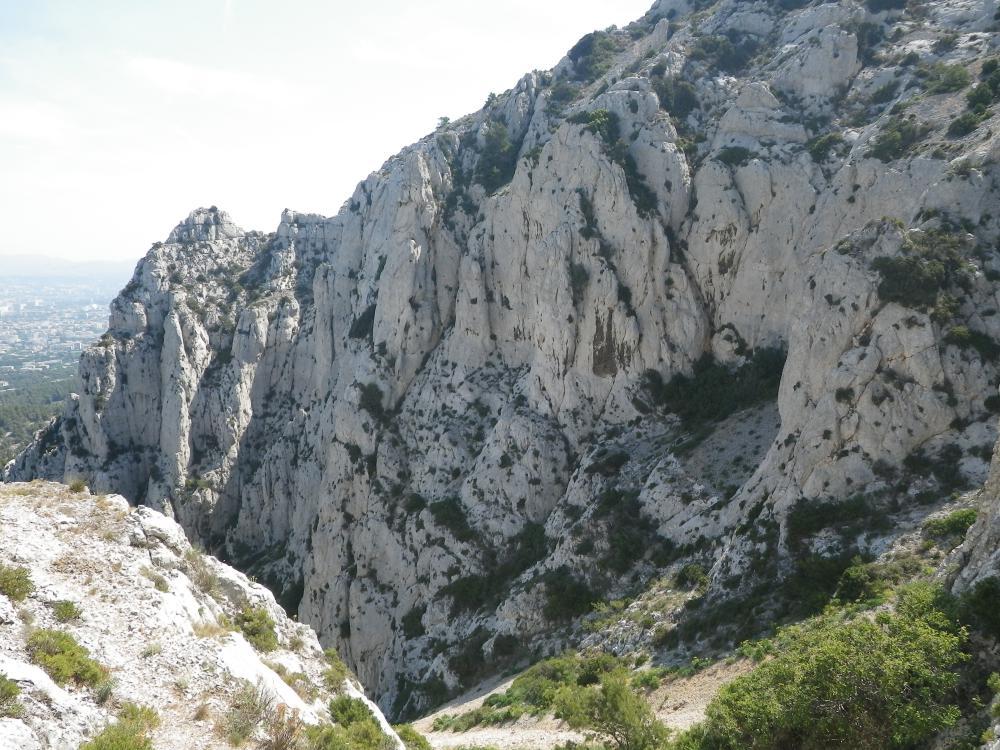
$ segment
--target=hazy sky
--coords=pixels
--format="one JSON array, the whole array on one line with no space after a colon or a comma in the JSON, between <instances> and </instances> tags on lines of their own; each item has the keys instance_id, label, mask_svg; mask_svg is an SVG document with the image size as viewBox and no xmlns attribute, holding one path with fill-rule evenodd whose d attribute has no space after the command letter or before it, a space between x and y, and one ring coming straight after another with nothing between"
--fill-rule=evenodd
<instances>
[{"instance_id":1,"label":"hazy sky","mask_svg":"<svg viewBox=\"0 0 1000 750\"><path fill-rule=\"evenodd\" d=\"M509 89L525 71L553 66L579 37L592 30L638 19L653 0L426 0L416 3L399 0L87 0L0 0L0 255L36 253L82 260L137 259L194 207L216 204L247 229L274 230L284 207L333 215L359 182L395 151L433 130L440 115L455 118L479 108L489 92Z\"/></svg>"}]
</instances>

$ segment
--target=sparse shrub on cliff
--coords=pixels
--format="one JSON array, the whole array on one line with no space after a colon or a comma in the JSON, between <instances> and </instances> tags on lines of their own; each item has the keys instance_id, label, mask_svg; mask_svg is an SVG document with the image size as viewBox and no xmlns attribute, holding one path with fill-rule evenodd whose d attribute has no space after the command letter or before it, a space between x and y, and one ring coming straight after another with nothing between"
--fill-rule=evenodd
<instances>
[{"instance_id":1,"label":"sparse shrub on cliff","mask_svg":"<svg viewBox=\"0 0 1000 750\"><path fill-rule=\"evenodd\" d=\"M968 86L971 82L971 78L966 68L961 65L950 65L942 63L937 63L920 71L919 75L924 78L927 93L934 94L948 93L958 91Z\"/></svg>"},{"instance_id":2,"label":"sparse shrub on cliff","mask_svg":"<svg viewBox=\"0 0 1000 750\"><path fill-rule=\"evenodd\" d=\"M961 543L970 527L975 523L978 514L976 510L971 508L967 508L954 511L946 516L929 520L923 524L922 530L925 537L934 540L943 546L952 549Z\"/></svg>"},{"instance_id":3,"label":"sparse shrub on cliff","mask_svg":"<svg viewBox=\"0 0 1000 750\"><path fill-rule=\"evenodd\" d=\"M67 600L61 600L54 603L52 607L54 616L57 621L61 623L65 623L79 619L82 615L82 611L78 605L71 601Z\"/></svg>"},{"instance_id":4,"label":"sparse shrub on cliff","mask_svg":"<svg viewBox=\"0 0 1000 750\"><path fill-rule=\"evenodd\" d=\"M596 31L583 36L568 52L569 58L573 61L576 79L585 83L591 83L608 71L613 63L615 57L622 49L622 43L611 34L605 31Z\"/></svg>"},{"instance_id":5,"label":"sparse shrub on cliff","mask_svg":"<svg viewBox=\"0 0 1000 750\"><path fill-rule=\"evenodd\" d=\"M107 672L97 661L91 658L88 650L77 642L71 634L62 631L42 629L34 631L29 637L27 643L27 651L32 661L46 671L55 682L61 685L71 682L80 685L94 687L106 679Z\"/></svg>"},{"instance_id":6,"label":"sparse shrub on cliff","mask_svg":"<svg viewBox=\"0 0 1000 750\"><path fill-rule=\"evenodd\" d=\"M274 710L274 700L262 684L254 685L245 682L236 692L230 702L229 709L220 721L219 730L231 745L237 746L241 745L251 738L266 719Z\"/></svg>"},{"instance_id":7,"label":"sparse shrub on cliff","mask_svg":"<svg viewBox=\"0 0 1000 750\"><path fill-rule=\"evenodd\" d=\"M590 112L581 112L568 119L571 124L584 125L584 129L600 137L608 148L612 146L620 139L620 126L618 116L604 109L600 109Z\"/></svg>"},{"instance_id":8,"label":"sparse shrub on cliff","mask_svg":"<svg viewBox=\"0 0 1000 750\"><path fill-rule=\"evenodd\" d=\"M236 617L235 623L247 640L256 650L263 652L269 652L278 648L278 641L274 621L266 610L262 607L244 607Z\"/></svg>"},{"instance_id":9,"label":"sparse shrub on cliff","mask_svg":"<svg viewBox=\"0 0 1000 750\"><path fill-rule=\"evenodd\" d=\"M989 113L965 112L951 121L947 130L947 135L952 138L960 138L973 133Z\"/></svg>"},{"instance_id":10,"label":"sparse shrub on cliff","mask_svg":"<svg viewBox=\"0 0 1000 750\"><path fill-rule=\"evenodd\" d=\"M689 59L697 61L704 61L710 69L714 68L727 73L737 73L745 67L756 53L760 44L752 37L735 30L729 30L726 35L703 36L696 39L689 53Z\"/></svg>"},{"instance_id":11,"label":"sparse shrub on cliff","mask_svg":"<svg viewBox=\"0 0 1000 750\"><path fill-rule=\"evenodd\" d=\"M567 566L563 566L544 577L546 601L543 609L543 613L547 619L553 621L571 619L590 611L599 597L584 580L571 573Z\"/></svg>"},{"instance_id":12,"label":"sparse shrub on cliff","mask_svg":"<svg viewBox=\"0 0 1000 750\"><path fill-rule=\"evenodd\" d=\"M730 167L745 166L755 155L748 148L732 146L723 148L718 152L717 157L718 161Z\"/></svg>"},{"instance_id":13,"label":"sparse shrub on cliff","mask_svg":"<svg viewBox=\"0 0 1000 750\"><path fill-rule=\"evenodd\" d=\"M658 97L662 108L675 118L682 120L694 111L700 108L700 104L695 87L687 81L679 78L665 76L654 78L653 83L654 90Z\"/></svg>"},{"instance_id":14,"label":"sparse shrub on cliff","mask_svg":"<svg viewBox=\"0 0 1000 750\"><path fill-rule=\"evenodd\" d=\"M152 741L149 733L160 725L160 718L154 709L132 703L126 703L119 713L118 721L107 727L92 740L81 745L80 750L152 750Z\"/></svg>"},{"instance_id":15,"label":"sparse shrub on cliff","mask_svg":"<svg viewBox=\"0 0 1000 750\"><path fill-rule=\"evenodd\" d=\"M829 157L831 153L841 146L844 142L843 136L838 133L827 133L816 137L807 142L806 146L809 153L814 162L819 163L825 162Z\"/></svg>"},{"instance_id":16,"label":"sparse shrub on cliff","mask_svg":"<svg viewBox=\"0 0 1000 750\"><path fill-rule=\"evenodd\" d=\"M918 121L912 117L907 118L897 115L890 118L870 145L867 155L883 162L889 162L900 158L908 154L930 131L930 127Z\"/></svg>"},{"instance_id":17,"label":"sparse shrub on cliff","mask_svg":"<svg viewBox=\"0 0 1000 750\"><path fill-rule=\"evenodd\" d=\"M994 576L983 579L977 583L960 597L959 606L964 621L968 622L980 632L1000 642L1000 592L1000 578Z\"/></svg>"},{"instance_id":18,"label":"sparse shrub on cliff","mask_svg":"<svg viewBox=\"0 0 1000 750\"><path fill-rule=\"evenodd\" d=\"M331 701L328 708L331 717L337 726L310 727L306 729L307 746L309 750L391 750L394 744L391 738L383 732L367 705L363 701L347 696L339 696Z\"/></svg>"},{"instance_id":19,"label":"sparse shrub on cliff","mask_svg":"<svg viewBox=\"0 0 1000 750\"><path fill-rule=\"evenodd\" d=\"M393 725L393 728L404 743L406 750L431 750L432 747L427 739L410 724Z\"/></svg>"},{"instance_id":20,"label":"sparse shrub on cliff","mask_svg":"<svg viewBox=\"0 0 1000 750\"><path fill-rule=\"evenodd\" d=\"M333 691L340 690L345 679L347 679L349 672L347 667L335 649L328 649L324 651L324 656L328 665L323 674L323 682L327 689Z\"/></svg>"},{"instance_id":21,"label":"sparse shrub on cliff","mask_svg":"<svg viewBox=\"0 0 1000 750\"><path fill-rule=\"evenodd\" d=\"M498 121L491 121L486 127L484 138L484 143L475 172L476 181L483 186L487 193L493 193L506 184L513 178L517 162L518 146L511 141L506 125Z\"/></svg>"},{"instance_id":22,"label":"sparse shrub on cliff","mask_svg":"<svg viewBox=\"0 0 1000 750\"><path fill-rule=\"evenodd\" d=\"M208 595L213 596L219 592L219 581L203 553L193 547L184 554L184 568L186 573L198 589Z\"/></svg>"},{"instance_id":23,"label":"sparse shrub on cliff","mask_svg":"<svg viewBox=\"0 0 1000 750\"><path fill-rule=\"evenodd\" d=\"M472 542L475 538L475 534L467 519L465 508L458 497L450 497L431 504L429 509L436 523L445 528L460 542Z\"/></svg>"},{"instance_id":24,"label":"sparse shrub on cliff","mask_svg":"<svg viewBox=\"0 0 1000 750\"><path fill-rule=\"evenodd\" d=\"M711 356L707 355L695 363L691 377L679 373L665 383L657 371L647 372L647 387L653 399L657 404L680 417L688 428L723 419L736 412L764 402L776 399L786 355L782 350L766 348L755 351L744 365L736 369L732 369L715 361Z\"/></svg>"},{"instance_id":25,"label":"sparse shrub on cliff","mask_svg":"<svg viewBox=\"0 0 1000 750\"><path fill-rule=\"evenodd\" d=\"M19 697L21 692L19 686L14 681L9 679L2 673L0 673L0 718L16 718L21 715L23 711L23 707L19 700Z\"/></svg>"},{"instance_id":26,"label":"sparse shrub on cliff","mask_svg":"<svg viewBox=\"0 0 1000 750\"><path fill-rule=\"evenodd\" d=\"M376 383L368 383L359 386L360 396L359 406L366 411L380 423L384 417L384 409L382 405L383 394L381 389Z\"/></svg>"},{"instance_id":27,"label":"sparse shrub on cliff","mask_svg":"<svg viewBox=\"0 0 1000 750\"><path fill-rule=\"evenodd\" d=\"M936 230L911 234L903 245L901 254L894 257L881 256L872 260L871 267L880 273L882 279L878 289L879 297L885 302L895 302L914 309L925 311L935 307L947 289L967 287L971 279L965 255L970 251L967 240L960 234Z\"/></svg>"},{"instance_id":28,"label":"sparse shrub on cliff","mask_svg":"<svg viewBox=\"0 0 1000 750\"><path fill-rule=\"evenodd\" d=\"M22 601L34 592L34 585L30 577L29 571L24 566L8 566L0 564L0 593L8 597L11 601L18 602Z\"/></svg>"}]
</instances>

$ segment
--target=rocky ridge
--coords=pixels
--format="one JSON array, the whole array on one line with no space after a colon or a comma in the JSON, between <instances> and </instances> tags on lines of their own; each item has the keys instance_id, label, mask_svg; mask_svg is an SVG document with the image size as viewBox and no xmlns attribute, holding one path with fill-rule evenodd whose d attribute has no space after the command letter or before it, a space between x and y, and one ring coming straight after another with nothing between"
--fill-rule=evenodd
<instances>
[{"instance_id":1,"label":"rocky ridge","mask_svg":"<svg viewBox=\"0 0 1000 750\"><path fill-rule=\"evenodd\" d=\"M236 696L248 686L258 687L274 706L284 706L310 725L329 720L326 703L338 693L367 702L386 733L395 738L394 731L351 678L341 676L342 684L329 684L330 664L310 627L289 620L269 591L240 573L193 549L178 524L148 508L132 508L123 497L111 495L95 497L48 482L0 486L0 567L27 569L34 589L19 602L0 591L0 676L19 686L18 711L0 713L0 748L15 750L74 750L109 724L125 701L154 709L161 719L152 739L156 748L184 750L194 747L212 750L230 747L225 728ZM69 632L106 671L96 689L54 679L31 658L29 638L41 629ZM263 654L232 624L250 606L273 620L276 643Z\"/></svg>"},{"instance_id":2,"label":"rocky ridge","mask_svg":"<svg viewBox=\"0 0 1000 750\"><path fill-rule=\"evenodd\" d=\"M495 669L568 643L566 625L596 599L619 597L689 564L706 568L714 595L766 620L765 592L819 563L834 567L858 552L877 555L955 492L984 482L996 435L998 235L995 0L775 2L661 0L636 24L586 36L553 71L529 74L474 115L449 124L391 159L331 218L285 211L275 234L243 232L216 208L195 211L148 254L113 306L108 334L81 358L82 393L5 473L7 479L76 478L172 515L192 537L270 583L283 603L338 648L383 708L399 716L429 707ZM678 623L678 644L736 637ZM985 577L996 563L987 541L976 573Z\"/></svg>"}]
</instances>

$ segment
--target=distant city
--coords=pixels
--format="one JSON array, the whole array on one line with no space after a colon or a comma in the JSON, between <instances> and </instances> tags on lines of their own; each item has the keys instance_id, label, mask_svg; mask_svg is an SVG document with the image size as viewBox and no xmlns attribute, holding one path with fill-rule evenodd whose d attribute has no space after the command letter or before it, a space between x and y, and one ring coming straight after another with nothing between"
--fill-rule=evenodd
<instances>
[{"instance_id":1,"label":"distant city","mask_svg":"<svg viewBox=\"0 0 1000 750\"><path fill-rule=\"evenodd\" d=\"M61 370L75 370L82 349L96 341L107 328L109 304L120 288L108 282L93 282L69 280L52 281L41 279L0 279L0 388L9 388L11 383L5 382L4 373Z\"/></svg>"},{"instance_id":2,"label":"distant city","mask_svg":"<svg viewBox=\"0 0 1000 750\"><path fill-rule=\"evenodd\" d=\"M107 329L110 303L130 277L129 263L116 268L110 264L75 264L48 258L0 256L0 468L31 440L36 431L60 412L68 395L78 389L77 370L81 350L96 342Z\"/></svg>"}]
</instances>

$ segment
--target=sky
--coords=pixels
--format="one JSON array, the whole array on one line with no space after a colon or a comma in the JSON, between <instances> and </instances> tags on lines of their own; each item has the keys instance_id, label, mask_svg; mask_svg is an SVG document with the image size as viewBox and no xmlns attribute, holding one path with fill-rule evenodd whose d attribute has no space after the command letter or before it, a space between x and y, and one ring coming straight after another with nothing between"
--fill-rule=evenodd
<instances>
[{"instance_id":1,"label":"sky","mask_svg":"<svg viewBox=\"0 0 1000 750\"><path fill-rule=\"evenodd\" d=\"M87 262L137 260L195 207L217 205L246 229L274 231L283 208L334 215L358 183L396 151L433 130L441 116L456 118L479 109L490 92L510 89L526 71L550 68L586 32L636 20L652 5L652 0L423 0L417 3L394 0L87 0L0 0L0 273L3 255L37 254Z\"/></svg>"}]
</instances>

